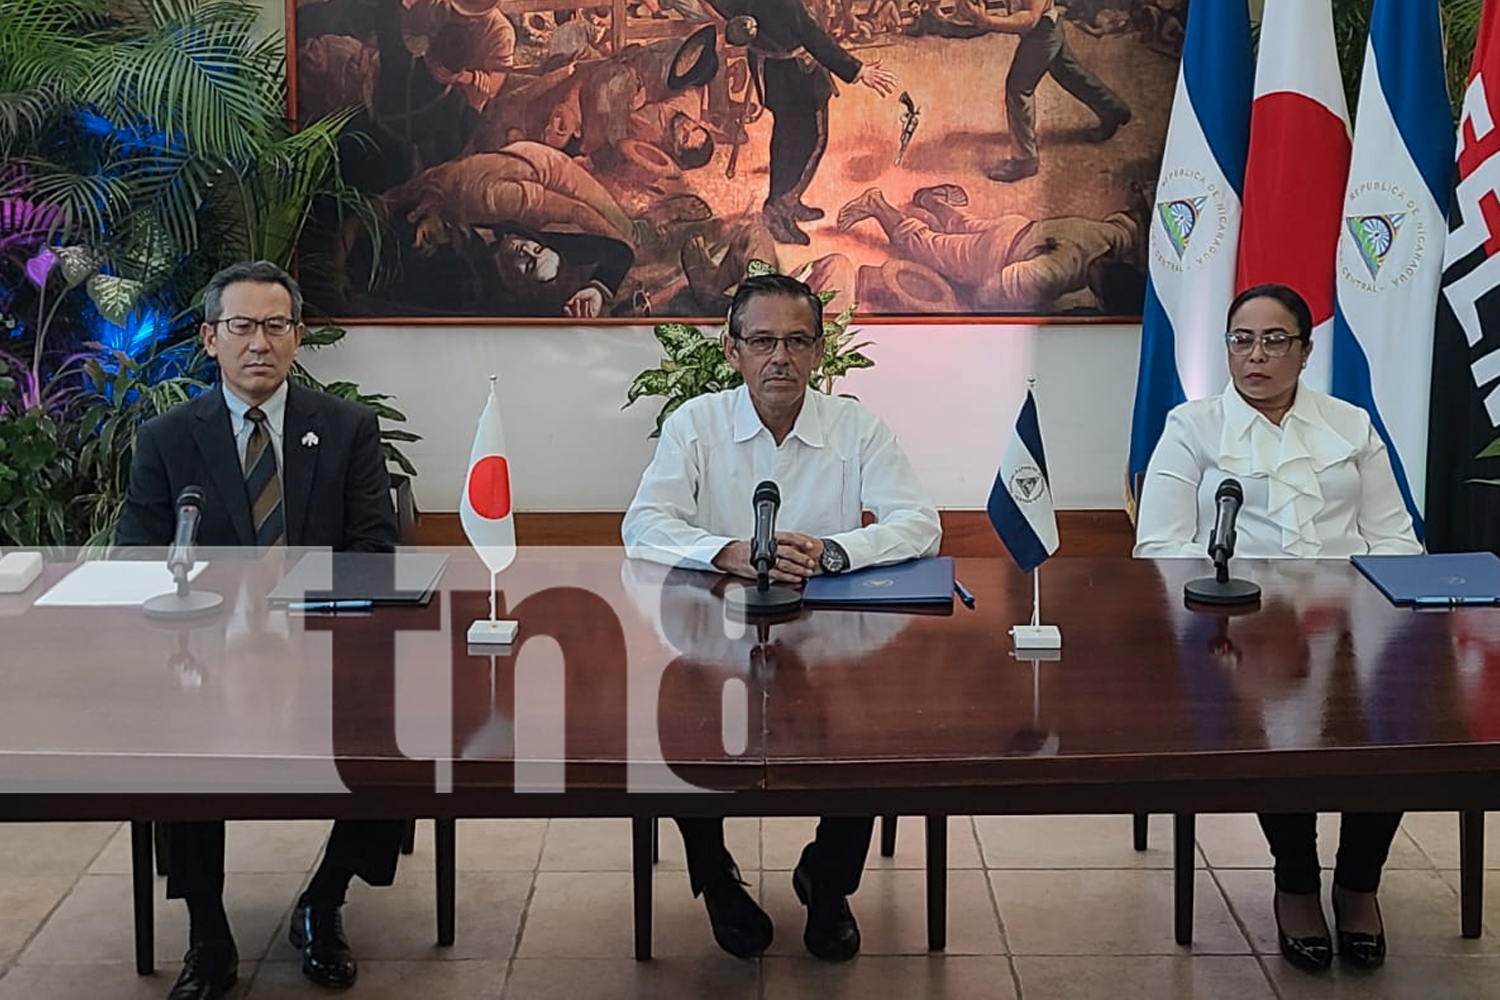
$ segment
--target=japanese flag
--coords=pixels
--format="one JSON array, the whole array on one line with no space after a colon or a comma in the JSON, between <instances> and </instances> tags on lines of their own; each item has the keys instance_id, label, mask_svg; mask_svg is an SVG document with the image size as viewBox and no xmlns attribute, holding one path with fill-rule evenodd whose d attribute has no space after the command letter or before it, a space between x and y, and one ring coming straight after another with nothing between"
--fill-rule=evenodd
<instances>
[{"instance_id":1,"label":"japanese flag","mask_svg":"<svg viewBox=\"0 0 1500 1000\"><path fill-rule=\"evenodd\" d=\"M460 504L460 517L466 536L492 574L501 572L514 560L516 548L510 475L498 403L495 390L495 377L491 376L487 402L479 418Z\"/></svg>"}]
</instances>

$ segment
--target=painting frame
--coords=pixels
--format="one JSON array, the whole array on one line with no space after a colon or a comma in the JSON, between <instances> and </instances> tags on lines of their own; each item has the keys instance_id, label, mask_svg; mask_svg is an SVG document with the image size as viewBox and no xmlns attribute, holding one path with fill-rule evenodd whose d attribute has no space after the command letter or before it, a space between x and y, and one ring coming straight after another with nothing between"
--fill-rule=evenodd
<instances>
[{"instance_id":1,"label":"painting frame","mask_svg":"<svg viewBox=\"0 0 1500 1000\"><path fill-rule=\"evenodd\" d=\"M290 114L302 121L353 106L352 136L342 148L346 178L382 210L381 261L371 260L376 242L347 219L308 229L299 247L299 273L309 298L344 325L647 325L660 320L721 323L739 267L758 258L838 293L834 308L857 302L860 322L903 324L1139 323L1154 191L1176 77L1187 0L1095 0L1054 16L1045 40L968 25L966 38L943 35L962 13L1004 17L980 0L912 0L905 15L875 31L880 0L479 0L285 0ZM793 3L813 27L799 53L769 31L752 45L736 45L734 10L784 11L787 24L799 24ZM1037 170L1009 179L988 176L1023 158L1011 126L1017 77L1037 77L1030 100ZM787 126L805 123L808 103L819 126L820 158L788 185ZM1111 122L1079 67L1126 109ZM821 219L789 218L792 203L823 213ZM826 41L851 58L817 62ZM894 76L882 89L869 79L881 70ZM945 77L921 72L934 63L951 70Z\"/></svg>"}]
</instances>

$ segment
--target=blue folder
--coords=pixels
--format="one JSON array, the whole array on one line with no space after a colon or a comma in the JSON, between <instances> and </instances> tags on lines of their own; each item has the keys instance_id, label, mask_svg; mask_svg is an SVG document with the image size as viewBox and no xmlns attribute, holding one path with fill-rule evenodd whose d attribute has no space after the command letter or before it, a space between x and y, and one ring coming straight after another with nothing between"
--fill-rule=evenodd
<instances>
[{"instance_id":1,"label":"blue folder","mask_svg":"<svg viewBox=\"0 0 1500 1000\"><path fill-rule=\"evenodd\" d=\"M952 557L943 556L915 560L887 566L873 567L838 575L820 575L809 578L805 586L803 602L807 605L873 606L894 605L951 605L954 591L954 562Z\"/></svg>"},{"instance_id":2,"label":"blue folder","mask_svg":"<svg viewBox=\"0 0 1500 1000\"><path fill-rule=\"evenodd\" d=\"M1352 563L1395 604L1422 607L1442 607L1464 605L1491 605L1500 603L1500 557L1489 551L1479 552L1403 555L1356 555L1351 557Z\"/></svg>"}]
</instances>

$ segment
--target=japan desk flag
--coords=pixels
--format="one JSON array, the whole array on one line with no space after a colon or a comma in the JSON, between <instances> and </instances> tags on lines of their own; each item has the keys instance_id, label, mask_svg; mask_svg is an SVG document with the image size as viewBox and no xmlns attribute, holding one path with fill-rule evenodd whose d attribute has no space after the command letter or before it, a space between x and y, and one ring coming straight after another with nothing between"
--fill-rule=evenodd
<instances>
[{"instance_id":1,"label":"japan desk flag","mask_svg":"<svg viewBox=\"0 0 1500 1000\"><path fill-rule=\"evenodd\" d=\"M479 419L460 505L461 523L470 542L492 574L497 574L510 565L516 554L510 475L496 390L496 377L491 375L488 399Z\"/></svg>"}]
</instances>

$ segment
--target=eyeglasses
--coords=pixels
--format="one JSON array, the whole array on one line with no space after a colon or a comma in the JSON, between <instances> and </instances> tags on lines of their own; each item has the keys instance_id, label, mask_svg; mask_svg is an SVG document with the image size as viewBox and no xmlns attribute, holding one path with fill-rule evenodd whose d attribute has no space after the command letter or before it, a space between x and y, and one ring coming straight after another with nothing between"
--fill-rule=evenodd
<instances>
[{"instance_id":1,"label":"eyeglasses","mask_svg":"<svg viewBox=\"0 0 1500 1000\"><path fill-rule=\"evenodd\" d=\"M235 336L246 337L253 335L257 328L263 329L268 337L277 338L289 334L299 323L287 316L273 316L259 320L248 317L237 316L213 321L211 325L218 326L222 325L227 332Z\"/></svg>"},{"instance_id":2,"label":"eyeglasses","mask_svg":"<svg viewBox=\"0 0 1500 1000\"><path fill-rule=\"evenodd\" d=\"M762 335L743 337L734 334L733 339L740 343L748 353L761 356L773 354L779 345L784 345L792 355L808 355L822 339L821 335L814 337L799 334L785 337Z\"/></svg>"},{"instance_id":3,"label":"eyeglasses","mask_svg":"<svg viewBox=\"0 0 1500 1000\"><path fill-rule=\"evenodd\" d=\"M1236 356L1246 356L1252 353L1258 343L1268 358L1280 358L1286 356L1294 342L1307 340L1303 335L1291 335L1279 332L1255 333L1244 331L1230 331L1225 334L1225 341L1230 353Z\"/></svg>"}]
</instances>

